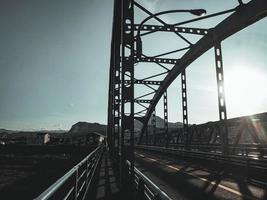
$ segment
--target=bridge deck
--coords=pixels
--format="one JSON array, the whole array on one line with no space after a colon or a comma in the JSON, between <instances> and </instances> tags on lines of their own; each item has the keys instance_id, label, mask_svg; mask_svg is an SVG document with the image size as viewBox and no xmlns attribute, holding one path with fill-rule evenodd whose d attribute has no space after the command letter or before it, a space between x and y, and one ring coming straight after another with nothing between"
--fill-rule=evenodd
<instances>
[{"instance_id":1,"label":"bridge deck","mask_svg":"<svg viewBox=\"0 0 267 200\"><path fill-rule=\"evenodd\" d=\"M161 156L145 152L136 152L136 161L137 167L157 185L173 199L182 199L186 200L191 199L216 199L214 200L225 199L267 199L267 180L264 174L256 174L240 169L234 171L229 167L212 163L201 163L191 160L180 160Z\"/></svg>"},{"instance_id":2,"label":"bridge deck","mask_svg":"<svg viewBox=\"0 0 267 200\"><path fill-rule=\"evenodd\" d=\"M116 166L113 166L107 151L105 151L102 158L100 172L99 171L97 178L96 176L97 183L96 181L96 186L93 190L93 192L88 195L87 199L90 200L94 199L101 200L106 200L119 199L119 192L117 176L117 171L115 167Z\"/></svg>"}]
</instances>

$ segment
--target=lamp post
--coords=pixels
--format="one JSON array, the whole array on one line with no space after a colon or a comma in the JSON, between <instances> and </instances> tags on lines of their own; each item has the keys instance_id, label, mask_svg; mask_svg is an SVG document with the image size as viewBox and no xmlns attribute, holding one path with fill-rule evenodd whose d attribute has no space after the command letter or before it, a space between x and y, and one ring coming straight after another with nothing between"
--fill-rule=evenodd
<instances>
[{"instance_id":1,"label":"lamp post","mask_svg":"<svg viewBox=\"0 0 267 200\"><path fill-rule=\"evenodd\" d=\"M136 43L137 57L141 57L142 53L142 41L140 35L141 28L143 27L144 23L151 19L161 15L173 13L189 13L193 15L200 16L202 16L206 14L208 12L204 9L195 9L187 10L189 9L185 9L181 10L170 10L156 13L151 15L143 20L140 24L137 31L136 39Z\"/></svg>"}]
</instances>

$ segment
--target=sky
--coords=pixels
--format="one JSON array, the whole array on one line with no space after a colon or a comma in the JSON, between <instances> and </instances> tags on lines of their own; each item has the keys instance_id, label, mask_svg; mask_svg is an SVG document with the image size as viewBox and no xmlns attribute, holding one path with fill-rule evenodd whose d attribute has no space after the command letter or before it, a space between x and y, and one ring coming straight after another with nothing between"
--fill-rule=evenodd
<instances>
[{"instance_id":1,"label":"sky","mask_svg":"<svg viewBox=\"0 0 267 200\"><path fill-rule=\"evenodd\" d=\"M22 1L10 0L1 0L0 11L0 70L0 128L14 129L18 130L61 129L67 130L75 123L79 121L106 123L107 118L108 84L113 6L113 0L45 0L26 0ZM233 117L267 111L267 98L266 89L264 85L267 81L266 55L267 49L267 19L263 20L222 42L224 63L227 107L229 117ZM189 123L201 123L218 119L216 88L215 69L213 50L210 50L187 68ZM237 0L216 1L212 0L139 0L138 2L143 5L153 13L171 9L182 9L205 8L209 14L238 6ZM182 45L173 35L159 33L144 39L144 51L153 54L160 53L160 50L172 50ZM180 77L178 77L168 90L169 121L182 121ZM144 70L141 64L136 67L136 76L153 73L160 72L159 68L152 66ZM188 14L162 16L169 24L188 18ZM204 27L212 27L224 18L217 18L206 22L196 23L191 26ZM147 17L137 10L136 17L137 22ZM163 115L162 103L160 101L156 111L159 116ZM144 89L137 89L136 94L144 92ZM188 37L194 41L195 37Z\"/></svg>"}]
</instances>

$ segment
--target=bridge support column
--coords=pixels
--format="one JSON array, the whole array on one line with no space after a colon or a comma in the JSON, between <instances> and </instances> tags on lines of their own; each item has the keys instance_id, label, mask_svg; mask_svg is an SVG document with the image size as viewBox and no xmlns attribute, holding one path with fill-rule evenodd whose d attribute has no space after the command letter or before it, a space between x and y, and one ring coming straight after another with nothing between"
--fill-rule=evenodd
<instances>
[{"instance_id":1,"label":"bridge support column","mask_svg":"<svg viewBox=\"0 0 267 200\"><path fill-rule=\"evenodd\" d=\"M119 140L120 124L120 118L121 87L120 82L121 84L120 78L121 74L120 59L120 51L121 31L121 27L119 22L121 21L121 1L115 1L114 8L114 16L112 34L111 51L110 70L110 74L109 83L110 81L109 90L108 115L108 128L107 133L108 131L107 138L110 152L114 159L120 160L118 159L120 142Z\"/></svg>"},{"instance_id":2,"label":"bridge support column","mask_svg":"<svg viewBox=\"0 0 267 200\"><path fill-rule=\"evenodd\" d=\"M133 192L134 188L134 54L135 56L134 47L134 4L133 0L121 0L122 10L122 30L121 63L122 72L121 77L121 85L122 91L121 95L122 99L121 104L121 149L121 187L122 191L128 191ZM125 169L127 159L130 163L129 170ZM129 178L123 176L130 171ZM131 27L129 29L125 27Z\"/></svg>"},{"instance_id":3,"label":"bridge support column","mask_svg":"<svg viewBox=\"0 0 267 200\"><path fill-rule=\"evenodd\" d=\"M129 194L129 191L134 191L133 184L134 186L134 58L135 54L134 49L134 4L133 0L115 0L114 7L114 12L111 49L110 82L109 94L108 113L108 144L111 152L117 163L120 163L120 187L121 191L128 191L127 194ZM126 164L127 159L130 163L129 168L127 171Z\"/></svg>"},{"instance_id":4,"label":"bridge support column","mask_svg":"<svg viewBox=\"0 0 267 200\"><path fill-rule=\"evenodd\" d=\"M164 94L163 98L164 108L164 122L165 138L165 145L167 148L169 144L169 140L168 125L168 107L167 103L168 105L167 98L167 91L165 91Z\"/></svg>"},{"instance_id":5,"label":"bridge support column","mask_svg":"<svg viewBox=\"0 0 267 200\"><path fill-rule=\"evenodd\" d=\"M215 49L215 56L216 70L217 86L218 96L219 114L219 118L221 122L220 129L220 134L222 146L222 151L224 154L228 154L228 136L227 119L226 104L225 99L224 82L223 63L222 55L221 42L215 40L214 51Z\"/></svg>"},{"instance_id":6,"label":"bridge support column","mask_svg":"<svg viewBox=\"0 0 267 200\"><path fill-rule=\"evenodd\" d=\"M114 146L114 153L118 160L119 160L120 142L120 136L119 138L120 130L120 126L121 114L120 110L121 104L121 83L120 79L121 73L120 60L119 62L120 56L120 33L118 38L118 36L115 36L115 40L116 40L114 47L114 56L113 61L114 59L114 69L115 67L114 76L114 100L113 98L114 109L113 113L114 117L114 124L113 128L114 136L113 134ZM116 27L115 34L119 34L117 33L121 31L121 29L120 27Z\"/></svg>"}]
</instances>

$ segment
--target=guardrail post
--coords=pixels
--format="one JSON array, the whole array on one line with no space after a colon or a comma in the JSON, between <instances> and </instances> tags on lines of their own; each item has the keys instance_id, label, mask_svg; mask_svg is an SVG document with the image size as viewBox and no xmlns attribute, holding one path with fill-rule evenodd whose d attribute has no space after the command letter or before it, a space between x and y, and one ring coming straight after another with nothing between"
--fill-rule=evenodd
<instances>
[{"instance_id":1,"label":"guardrail post","mask_svg":"<svg viewBox=\"0 0 267 200\"><path fill-rule=\"evenodd\" d=\"M145 191L145 187L143 179L140 177L139 176L138 185L138 199L143 200L145 196L144 189Z\"/></svg>"},{"instance_id":2,"label":"guardrail post","mask_svg":"<svg viewBox=\"0 0 267 200\"><path fill-rule=\"evenodd\" d=\"M78 196L78 175L79 177L78 172L78 168L77 166L75 173L75 200L77 200Z\"/></svg>"},{"instance_id":3,"label":"guardrail post","mask_svg":"<svg viewBox=\"0 0 267 200\"><path fill-rule=\"evenodd\" d=\"M85 175L86 188L88 187L89 182L88 181L89 167L90 166L89 163L89 158L87 158L86 163L86 177Z\"/></svg>"}]
</instances>

